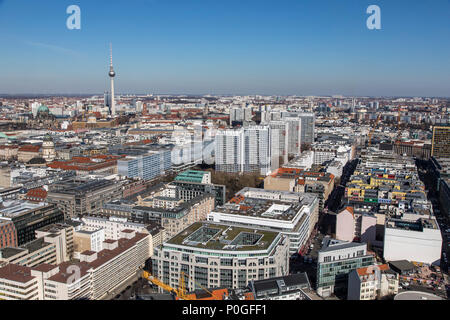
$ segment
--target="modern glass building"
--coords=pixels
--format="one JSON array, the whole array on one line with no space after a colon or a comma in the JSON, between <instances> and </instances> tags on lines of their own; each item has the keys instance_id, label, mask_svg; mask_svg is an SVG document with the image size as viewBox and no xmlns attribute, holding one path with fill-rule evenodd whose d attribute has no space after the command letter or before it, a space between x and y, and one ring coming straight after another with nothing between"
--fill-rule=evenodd
<instances>
[{"instance_id":1,"label":"modern glass building","mask_svg":"<svg viewBox=\"0 0 450 320\"><path fill-rule=\"evenodd\" d=\"M171 168L171 152L168 148L167 150L149 151L139 154L129 154L124 160L119 160L117 164L118 168L118 174L131 178L140 178L146 180L151 180L163 174Z\"/></svg>"},{"instance_id":2,"label":"modern glass building","mask_svg":"<svg viewBox=\"0 0 450 320\"><path fill-rule=\"evenodd\" d=\"M367 252L367 244L343 241L326 237L323 241L323 246L318 255L317 270L317 279L316 281L317 293L325 298L335 292L335 287L346 287L348 280L348 276L351 271L362 267L366 267L375 264L375 257Z\"/></svg>"}]
</instances>

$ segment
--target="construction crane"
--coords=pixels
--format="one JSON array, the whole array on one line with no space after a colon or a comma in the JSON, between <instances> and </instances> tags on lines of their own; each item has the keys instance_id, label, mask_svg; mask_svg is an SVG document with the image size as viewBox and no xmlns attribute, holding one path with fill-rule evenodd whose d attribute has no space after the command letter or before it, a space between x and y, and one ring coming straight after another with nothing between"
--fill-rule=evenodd
<instances>
[{"instance_id":1,"label":"construction crane","mask_svg":"<svg viewBox=\"0 0 450 320\"><path fill-rule=\"evenodd\" d=\"M175 289L168 285L163 282L157 278L153 276L150 272L144 270L143 273L143 278L147 279L147 280L161 288L169 292L174 294L177 299L184 300L194 300L189 298L186 294L185 288L184 281L185 274L183 272L180 274L179 287L178 289Z\"/></svg>"},{"instance_id":2,"label":"construction crane","mask_svg":"<svg viewBox=\"0 0 450 320\"><path fill-rule=\"evenodd\" d=\"M230 295L228 289L219 289L211 291L205 288L198 283L194 279L193 281L207 294L206 296L198 295L195 293L186 293L185 282L185 277L186 277L192 280L189 276L183 272L180 273L179 283L179 287L180 288L176 289L166 284L151 274L147 271L143 271L143 277L164 290L174 294L177 300L223 300Z\"/></svg>"},{"instance_id":3,"label":"construction crane","mask_svg":"<svg viewBox=\"0 0 450 320\"><path fill-rule=\"evenodd\" d=\"M378 124L381 119L381 112L378 116L376 121L368 136L369 141L368 146L371 147L371 142L372 136L375 130L378 125Z\"/></svg>"}]
</instances>

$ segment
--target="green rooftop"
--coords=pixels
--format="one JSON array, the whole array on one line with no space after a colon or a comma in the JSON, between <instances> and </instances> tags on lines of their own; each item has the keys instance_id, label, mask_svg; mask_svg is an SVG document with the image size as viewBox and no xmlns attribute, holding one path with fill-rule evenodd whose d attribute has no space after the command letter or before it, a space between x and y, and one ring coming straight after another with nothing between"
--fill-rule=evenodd
<instances>
[{"instance_id":1,"label":"green rooftop","mask_svg":"<svg viewBox=\"0 0 450 320\"><path fill-rule=\"evenodd\" d=\"M239 251L267 250L280 233L270 231L266 231L255 229L232 226L202 222L198 222L193 224L166 242L169 244L180 245L203 249Z\"/></svg>"},{"instance_id":2,"label":"green rooftop","mask_svg":"<svg viewBox=\"0 0 450 320\"><path fill-rule=\"evenodd\" d=\"M207 174L207 172L206 171L192 170L188 170L181 173L175 177L174 181L179 181L194 182L201 183L205 174Z\"/></svg>"}]
</instances>

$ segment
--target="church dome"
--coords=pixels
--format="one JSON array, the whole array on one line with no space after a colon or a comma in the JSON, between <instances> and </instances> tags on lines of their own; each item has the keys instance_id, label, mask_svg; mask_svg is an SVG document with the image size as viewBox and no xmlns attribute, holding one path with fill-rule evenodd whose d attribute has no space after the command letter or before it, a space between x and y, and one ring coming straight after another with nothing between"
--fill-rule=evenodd
<instances>
[{"instance_id":1,"label":"church dome","mask_svg":"<svg viewBox=\"0 0 450 320\"><path fill-rule=\"evenodd\" d=\"M37 112L40 113L48 113L50 112L48 107L44 105L42 105L38 108Z\"/></svg>"}]
</instances>

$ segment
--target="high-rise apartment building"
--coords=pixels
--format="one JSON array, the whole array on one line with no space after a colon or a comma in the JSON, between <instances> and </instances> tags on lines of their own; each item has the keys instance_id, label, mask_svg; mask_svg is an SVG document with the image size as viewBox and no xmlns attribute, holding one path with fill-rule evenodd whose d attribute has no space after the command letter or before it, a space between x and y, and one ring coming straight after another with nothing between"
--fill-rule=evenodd
<instances>
[{"instance_id":1,"label":"high-rise apartment building","mask_svg":"<svg viewBox=\"0 0 450 320\"><path fill-rule=\"evenodd\" d=\"M258 172L263 175L269 174L271 167L271 129L267 126L250 126L234 130L229 130L219 131L216 136L215 156L216 170L224 172Z\"/></svg>"},{"instance_id":2,"label":"high-rise apartment building","mask_svg":"<svg viewBox=\"0 0 450 320\"><path fill-rule=\"evenodd\" d=\"M243 171L242 160L244 151L243 136L244 138L243 129L237 130L226 130L220 131L216 134L215 143L215 167L216 171L227 172L232 173L239 172Z\"/></svg>"},{"instance_id":3,"label":"high-rise apartment building","mask_svg":"<svg viewBox=\"0 0 450 320\"><path fill-rule=\"evenodd\" d=\"M300 144L304 143L308 144L312 144L314 142L315 120L315 113L297 112L282 112L282 119L285 120L293 118L297 118L301 120L301 127L300 125L301 135Z\"/></svg>"},{"instance_id":4,"label":"high-rise apartment building","mask_svg":"<svg viewBox=\"0 0 450 320\"><path fill-rule=\"evenodd\" d=\"M271 155L272 169L274 170L280 167L288 162L288 157L289 127L287 122L281 121L272 121L268 123L271 130Z\"/></svg>"},{"instance_id":5,"label":"high-rise apartment building","mask_svg":"<svg viewBox=\"0 0 450 320\"><path fill-rule=\"evenodd\" d=\"M260 172L262 176L269 173L271 169L271 160L270 156L271 152L270 135L270 129L266 126L251 126L244 129L244 143L243 166L243 172Z\"/></svg>"}]
</instances>

